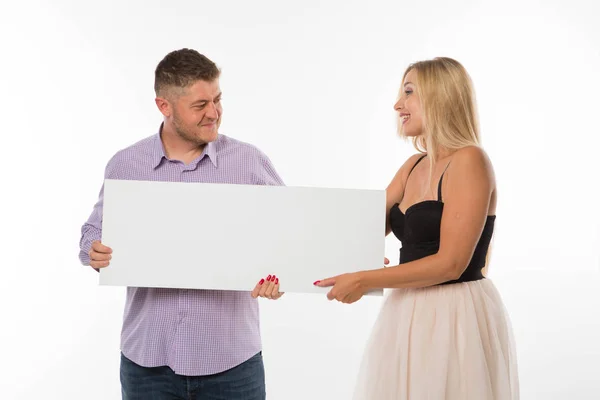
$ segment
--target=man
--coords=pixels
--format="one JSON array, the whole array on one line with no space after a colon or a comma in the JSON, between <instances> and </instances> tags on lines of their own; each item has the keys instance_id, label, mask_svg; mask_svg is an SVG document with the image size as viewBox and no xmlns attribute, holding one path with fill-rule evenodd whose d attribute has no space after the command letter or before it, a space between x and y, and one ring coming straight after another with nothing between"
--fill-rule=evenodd
<instances>
[{"instance_id":1,"label":"man","mask_svg":"<svg viewBox=\"0 0 600 400\"><path fill-rule=\"evenodd\" d=\"M201 399L257 400L266 398L259 322L258 297L276 299L280 297L278 278L269 276L258 283L251 294L247 292L128 287L121 338L121 358L120 377L123 400ZM219 83L220 71L211 60L191 49L182 49L168 53L155 70L156 105L164 117L157 134L146 138L116 153L106 165L105 178L112 179L269 185L284 185L267 156L253 146L217 133L223 116ZM100 242L102 225L103 187L89 220L83 225L79 256L82 263L98 270L109 266L112 250L109 245ZM157 235L177 235L177 232L156 232ZM199 244L197 256L202 257L202 248ZM204 212L200 203L197 212ZM220 266L205 266L212 269Z\"/></svg>"}]
</instances>

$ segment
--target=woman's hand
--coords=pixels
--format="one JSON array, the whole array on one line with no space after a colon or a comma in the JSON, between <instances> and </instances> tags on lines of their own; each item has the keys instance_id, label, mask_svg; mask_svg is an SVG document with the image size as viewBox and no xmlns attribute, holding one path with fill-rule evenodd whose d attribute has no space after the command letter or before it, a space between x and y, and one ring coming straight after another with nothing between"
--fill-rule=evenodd
<instances>
[{"instance_id":1,"label":"woman's hand","mask_svg":"<svg viewBox=\"0 0 600 400\"><path fill-rule=\"evenodd\" d=\"M359 300L368 290L362 283L363 272L354 272L340 275L315 282L314 285L321 287L333 287L328 293L326 297L330 300L337 300L343 303L350 304ZM384 257L384 266L390 263L388 259Z\"/></svg>"},{"instance_id":2,"label":"woman's hand","mask_svg":"<svg viewBox=\"0 0 600 400\"><path fill-rule=\"evenodd\" d=\"M265 279L261 279L257 284L251 294L253 298L261 297L273 300L276 300L283 296L284 292L279 292L279 279L274 275L268 275Z\"/></svg>"},{"instance_id":3,"label":"woman's hand","mask_svg":"<svg viewBox=\"0 0 600 400\"><path fill-rule=\"evenodd\" d=\"M349 273L340 275L315 282L315 285L321 287L333 287L328 293L326 297L330 300L334 300L334 299L343 303L350 304L356 302L364 295L367 290L368 289L361 284L361 275L360 271L355 273Z\"/></svg>"}]
</instances>

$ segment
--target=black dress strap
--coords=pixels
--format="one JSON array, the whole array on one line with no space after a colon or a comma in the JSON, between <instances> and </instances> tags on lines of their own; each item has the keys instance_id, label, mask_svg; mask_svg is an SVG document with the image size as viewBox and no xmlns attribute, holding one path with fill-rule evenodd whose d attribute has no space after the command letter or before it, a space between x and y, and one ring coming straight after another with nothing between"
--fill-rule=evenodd
<instances>
[{"instance_id":1,"label":"black dress strap","mask_svg":"<svg viewBox=\"0 0 600 400\"><path fill-rule=\"evenodd\" d=\"M421 160L425 158L427 154L423 154L415 163L410 170L407 176L407 181L408 179L408 178L414 169L419 163Z\"/></svg>"},{"instance_id":2,"label":"black dress strap","mask_svg":"<svg viewBox=\"0 0 600 400\"><path fill-rule=\"evenodd\" d=\"M442 180L445 173L449 166L450 163L450 161L444 170L440 178L438 185L438 201L441 202L442 202Z\"/></svg>"}]
</instances>

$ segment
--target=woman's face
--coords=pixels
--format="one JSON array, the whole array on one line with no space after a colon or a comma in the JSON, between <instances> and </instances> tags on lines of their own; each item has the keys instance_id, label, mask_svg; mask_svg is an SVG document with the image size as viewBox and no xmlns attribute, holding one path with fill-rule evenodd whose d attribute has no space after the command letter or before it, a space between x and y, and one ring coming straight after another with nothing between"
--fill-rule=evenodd
<instances>
[{"instance_id":1,"label":"woman's face","mask_svg":"<svg viewBox=\"0 0 600 400\"><path fill-rule=\"evenodd\" d=\"M419 97L416 91L416 84L414 83L416 80L416 71L413 69L408 72L405 78L404 84L401 90L401 95L393 108L399 113L399 122L401 125L401 131L405 136L410 137L418 136L422 134L423 126L422 121L421 106Z\"/></svg>"}]
</instances>

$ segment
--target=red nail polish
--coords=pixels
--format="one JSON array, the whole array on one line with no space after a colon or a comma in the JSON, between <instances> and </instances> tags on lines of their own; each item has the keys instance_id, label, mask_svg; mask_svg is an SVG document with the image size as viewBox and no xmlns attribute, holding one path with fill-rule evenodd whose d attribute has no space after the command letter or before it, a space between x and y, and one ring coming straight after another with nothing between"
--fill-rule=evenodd
<instances>
[{"instance_id":1,"label":"red nail polish","mask_svg":"<svg viewBox=\"0 0 600 400\"><path fill-rule=\"evenodd\" d=\"M265 280L263 279L261 279L259 283L261 286L263 284Z\"/></svg>"},{"instance_id":2,"label":"red nail polish","mask_svg":"<svg viewBox=\"0 0 600 400\"><path fill-rule=\"evenodd\" d=\"M314 282L314 285L318 285L320 282L320 280L318 280Z\"/></svg>"},{"instance_id":3,"label":"red nail polish","mask_svg":"<svg viewBox=\"0 0 600 400\"><path fill-rule=\"evenodd\" d=\"M275 283L276 284L278 284L279 280L280 279L276 278Z\"/></svg>"},{"instance_id":4,"label":"red nail polish","mask_svg":"<svg viewBox=\"0 0 600 400\"><path fill-rule=\"evenodd\" d=\"M267 280L267 281L271 281L271 275L268 275Z\"/></svg>"}]
</instances>

